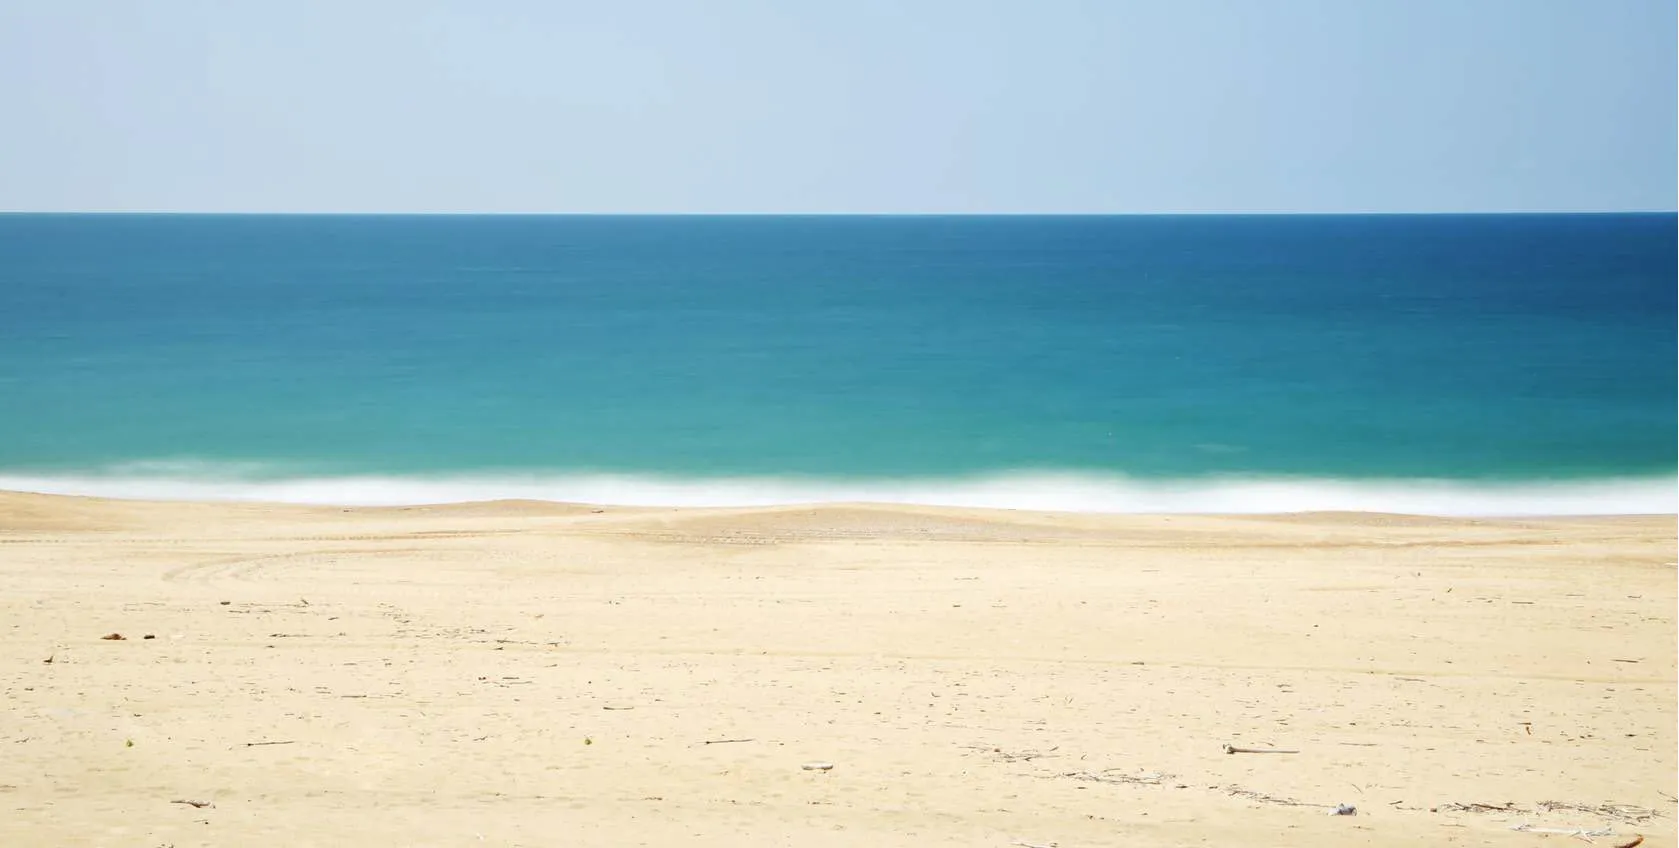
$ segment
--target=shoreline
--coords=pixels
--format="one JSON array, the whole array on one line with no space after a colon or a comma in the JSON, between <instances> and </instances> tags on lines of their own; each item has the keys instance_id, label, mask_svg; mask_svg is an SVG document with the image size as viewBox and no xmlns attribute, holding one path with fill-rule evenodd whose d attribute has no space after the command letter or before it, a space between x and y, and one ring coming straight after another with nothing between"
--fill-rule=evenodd
<instances>
[{"instance_id":1,"label":"shoreline","mask_svg":"<svg viewBox=\"0 0 1679 848\"><path fill-rule=\"evenodd\" d=\"M1117 512L868 500L803 501L733 504L622 503L510 497L449 501L372 503L200 498L150 498L52 492L0 488L0 508L48 509L75 504L114 511L180 508L205 511L292 513L301 516L332 514L370 515L416 513L436 514L459 513L563 516L611 511L620 514L689 513L746 515L862 511L911 514L972 514L1004 520L1013 515L1028 514L1096 521L1168 521L1173 519L1298 520L1373 520L1396 519L1447 524L1468 523L1475 524L1679 520L1679 511L1504 514L1439 514L1360 509L1309 509L1282 511L1172 512Z\"/></svg>"},{"instance_id":2,"label":"shoreline","mask_svg":"<svg viewBox=\"0 0 1679 848\"><path fill-rule=\"evenodd\" d=\"M681 477L642 475L525 473L411 475L277 476L186 468L176 470L66 474L0 473L0 491L147 501L269 503L362 507L427 505L514 500L658 508L739 508L857 503L1105 514L1283 514L1309 512L1370 512L1456 517L1515 517L1679 514L1679 476L1659 476L1503 481L1432 479L1354 479L1242 476L1150 479L1091 473L1026 472L941 478Z\"/></svg>"}]
</instances>

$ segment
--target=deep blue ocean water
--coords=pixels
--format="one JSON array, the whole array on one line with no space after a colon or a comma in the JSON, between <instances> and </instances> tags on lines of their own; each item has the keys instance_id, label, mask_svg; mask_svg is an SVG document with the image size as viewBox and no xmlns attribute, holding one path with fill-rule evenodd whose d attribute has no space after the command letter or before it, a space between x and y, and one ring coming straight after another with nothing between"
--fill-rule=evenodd
<instances>
[{"instance_id":1,"label":"deep blue ocean water","mask_svg":"<svg viewBox=\"0 0 1679 848\"><path fill-rule=\"evenodd\" d=\"M1456 513L1673 511L1676 461L1675 215L1096 217L685 217L0 215L0 487L116 495L385 503L513 496L638 503L742 503L850 499L1153 511L1354 508Z\"/></svg>"}]
</instances>

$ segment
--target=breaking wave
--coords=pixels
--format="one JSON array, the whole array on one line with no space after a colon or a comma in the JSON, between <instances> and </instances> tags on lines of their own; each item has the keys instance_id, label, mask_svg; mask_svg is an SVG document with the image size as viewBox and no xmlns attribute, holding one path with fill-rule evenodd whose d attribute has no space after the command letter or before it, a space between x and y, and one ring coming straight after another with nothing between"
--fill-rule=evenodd
<instances>
[{"instance_id":1,"label":"breaking wave","mask_svg":"<svg viewBox=\"0 0 1679 848\"><path fill-rule=\"evenodd\" d=\"M965 478L860 480L783 477L694 478L570 473L514 473L411 476L351 475L288 475L258 464L134 463L75 473L32 474L0 472L0 490L151 500L248 501L351 506L395 506L514 499L636 506L758 506L815 503L858 502L1112 513L1277 513L1315 511L1359 511L1451 516L1663 514L1679 512L1679 484L1674 477L1510 482L1381 479L1363 480L1233 477L1163 480L1083 473L1025 472Z\"/></svg>"}]
</instances>

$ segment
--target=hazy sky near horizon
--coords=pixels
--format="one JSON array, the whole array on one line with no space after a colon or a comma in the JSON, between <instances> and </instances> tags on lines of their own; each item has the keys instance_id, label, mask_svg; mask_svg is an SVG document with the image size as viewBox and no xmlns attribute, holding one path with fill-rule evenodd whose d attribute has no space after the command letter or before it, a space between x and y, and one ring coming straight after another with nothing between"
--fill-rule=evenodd
<instances>
[{"instance_id":1,"label":"hazy sky near horizon","mask_svg":"<svg viewBox=\"0 0 1679 848\"><path fill-rule=\"evenodd\" d=\"M872 213L1518 211L1674 210L1676 187L1675 4L1669 0L1054 0L845 0L616 0L612 2L361 0L230 3L213 0L17 0L0 7L0 209L16 211L263 211L693 213L786 212Z\"/></svg>"}]
</instances>

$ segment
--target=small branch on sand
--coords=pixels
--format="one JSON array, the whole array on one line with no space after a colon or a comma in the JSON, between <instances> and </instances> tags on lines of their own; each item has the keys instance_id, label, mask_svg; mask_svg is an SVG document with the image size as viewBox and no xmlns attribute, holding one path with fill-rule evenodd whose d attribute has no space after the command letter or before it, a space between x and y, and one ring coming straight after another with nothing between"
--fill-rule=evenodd
<instances>
[{"instance_id":1,"label":"small branch on sand","mask_svg":"<svg viewBox=\"0 0 1679 848\"><path fill-rule=\"evenodd\" d=\"M1542 811L1553 812L1560 810L1583 813L1631 824L1643 823L1659 816L1659 811L1652 809L1629 804L1615 803L1608 803L1593 805L1554 801L1542 801L1537 805Z\"/></svg>"},{"instance_id":2,"label":"small branch on sand","mask_svg":"<svg viewBox=\"0 0 1679 848\"><path fill-rule=\"evenodd\" d=\"M1299 750L1268 748L1250 748L1233 746L1227 743L1222 746L1225 754L1298 754Z\"/></svg>"},{"instance_id":3,"label":"small branch on sand","mask_svg":"<svg viewBox=\"0 0 1679 848\"><path fill-rule=\"evenodd\" d=\"M1592 830L1542 827L1536 827L1523 823L1510 826L1510 830L1518 832L1552 835L1564 835L1582 839L1589 842L1592 837L1614 836L1613 830L1607 828Z\"/></svg>"},{"instance_id":4,"label":"small branch on sand","mask_svg":"<svg viewBox=\"0 0 1679 848\"><path fill-rule=\"evenodd\" d=\"M1505 802L1504 804L1468 803L1449 802L1430 808L1430 812L1458 812L1481 813L1508 812L1526 812L1516 807L1513 802Z\"/></svg>"},{"instance_id":5,"label":"small branch on sand","mask_svg":"<svg viewBox=\"0 0 1679 848\"><path fill-rule=\"evenodd\" d=\"M1166 781L1174 779L1173 775L1157 772L1132 775L1111 773L1120 769L1110 769L1100 772L1079 771L1062 773L1060 777L1089 782L1115 784L1160 786Z\"/></svg>"},{"instance_id":6,"label":"small branch on sand","mask_svg":"<svg viewBox=\"0 0 1679 848\"><path fill-rule=\"evenodd\" d=\"M171 802L173 804L187 805L196 808L215 808L213 802L187 799L178 799Z\"/></svg>"},{"instance_id":7,"label":"small branch on sand","mask_svg":"<svg viewBox=\"0 0 1679 848\"><path fill-rule=\"evenodd\" d=\"M730 739L706 740L701 742L702 745L727 744L730 743L739 743L756 741L755 738L732 738Z\"/></svg>"},{"instance_id":8,"label":"small branch on sand","mask_svg":"<svg viewBox=\"0 0 1679 848\"><path fill-rule=\"evenodd\" d=\"M286 740L282 741L263 741L243 743L243 747L251 747L281 745L295 744L295 740Z\"/></svg>"},{"instance_id":9,"label":"small branch on sand","mask_svg":"<svg viewBox=\"0 0 1679 848\"><path fill-rule=\"evenodd\" d=\"M1430 808L1430 812L1506 813L1532 815L1562 811L1587 814L1603 819L1628 824L1640 824L1661 816L1661 811L1629 804L1611 803L1593 805L1554 801L1540 801L1534 810L1521 808L1510 802L1502 804L1470 803L1446 803ZM1518 824L1517 829L1528 829L1534 832L1553 832L1572 835L1575 830L1543 831ZM1595 835L1614 835L1607 832Z\"/></svg>"},{"instance_id":10,"label":"small branch on sand","mask_svg":"<svg viewBox=\"0 0 1679 848\"><path fill-rule=\"evenodd\" d=\"M1271 795L1233 785L1222 788L1230 796L1245 798L1259 803L1283 806L1334 809L1339 805L1332 805L1303 802L1295 799Z\"/></svg>"},{"instance_id":11,"label":"small branch on sand","mask_svg":"<svg viewBox=\"0 0 1679 848\"><path fill-rule=\"evenodd\" d=\"M1034 843L1018 840L1009 843L1013 846L1021 846L1021 848L1057 848L1057 843L1052 842L1048 843Z\"/></svg>"},{"instance_id":12,"label":"small branch on sand","mask_svg":"<svg viewBox=\"0 0 1679 848\"><path fill-rule=\"evenodd\" d=\"M1024 761L1029 762L1035 759L1062 756L1054 752L1059 751L1059 746L1053 747L1045 751L1028 750L1014 751L1008 751L996 746L970 745L961 747L995 755L997 759L1006 762Z\"/></svg>"}]
</instances>

